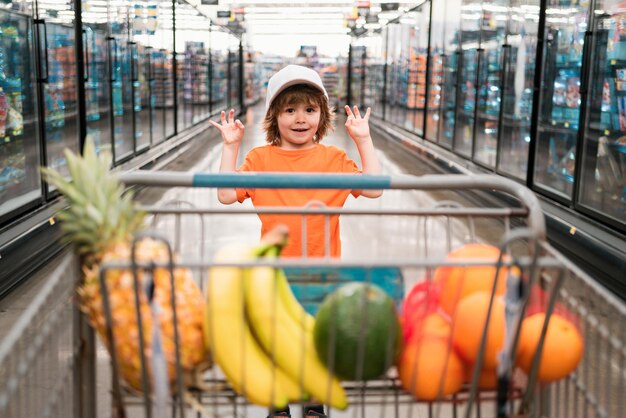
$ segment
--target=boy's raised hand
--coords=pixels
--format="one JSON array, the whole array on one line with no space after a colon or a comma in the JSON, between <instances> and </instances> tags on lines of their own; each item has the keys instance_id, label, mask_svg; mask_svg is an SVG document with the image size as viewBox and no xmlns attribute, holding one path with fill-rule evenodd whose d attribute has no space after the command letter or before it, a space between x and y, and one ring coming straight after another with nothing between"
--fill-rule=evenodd
<instances>
[{"instance_id":1,"label":"boy's raised hand","mask_svg":"<svg viewBox=\"0 0 626 418\"><path fill-rule=\"evenodd\" d=\"M345 108L348 117L345 124L348 133L357 144L370 139L370 131L368 122L371 111L369 106L364 116L362 117L357 106L353 106L354 112L351 110L350 106L346 105Z\"/></svg>"},{"instance_id":2,"label":"boy's raised hand","mask_svg":"<svg viewBox=\"0 0 626 418\"><path fill-rule=\"evenodd\" d=\"M228 116L228 120L224 111L221 112L221 125L211 119L210 122L213 126L220 130L223 139L225 144L234 144L239 143L243 140L244 132L245 128L243 124L239 119L235 120L235 113L234 109L230 109Z\"/></svg>"}]
</instances>

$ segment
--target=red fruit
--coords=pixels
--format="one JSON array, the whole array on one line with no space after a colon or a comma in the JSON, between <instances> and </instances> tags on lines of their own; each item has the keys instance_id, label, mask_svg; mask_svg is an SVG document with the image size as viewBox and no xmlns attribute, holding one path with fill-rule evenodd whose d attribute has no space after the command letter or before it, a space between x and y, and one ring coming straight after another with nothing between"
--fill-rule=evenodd
<instances>
[{"instance_id":1,"label":"red fruit","mask_svg":"<svg viewBox=\"0 0 626 418\"><path fill-rule=\"evenodd\" d=\"M414 285L405 299L401 311L401 322L403 330L404 342L409 341L414 332L414 328L429 315L438 311L439 307L440 287L436 284L429 280L424 280Z\"/></svg>"},{"instance_id":2,"label":"red fruit","mask_svg":"<svg viewBox=\"0 0 626 418\"><path fill-rule=\"evenodd\" d=\"M535 284L530 288L529 303L525 315L527 318L538 313L543 313L545 314L549 300L548 295L541 287ZM580 329L579 318L557 301L554 307L553 314L554 314L566 319L578 329Z\"/></svg>"}]
</instances>

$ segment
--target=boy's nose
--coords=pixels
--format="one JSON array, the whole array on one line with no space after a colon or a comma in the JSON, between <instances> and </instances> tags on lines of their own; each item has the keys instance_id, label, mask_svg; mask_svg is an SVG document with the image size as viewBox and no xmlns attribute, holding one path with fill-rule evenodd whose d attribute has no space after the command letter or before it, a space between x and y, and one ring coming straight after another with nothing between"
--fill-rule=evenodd
<instances>
[{"instance_id":1,"label":"boy's nose","mask_svg":"<svg viewBox=\"0 0 626 418\"><path fill-rule=\"evenodd\" d=\"M306 112L302 111L297 111L296 114L296 121L299 122L305 122L306 120Z\"/></svg>"}]
</instances>

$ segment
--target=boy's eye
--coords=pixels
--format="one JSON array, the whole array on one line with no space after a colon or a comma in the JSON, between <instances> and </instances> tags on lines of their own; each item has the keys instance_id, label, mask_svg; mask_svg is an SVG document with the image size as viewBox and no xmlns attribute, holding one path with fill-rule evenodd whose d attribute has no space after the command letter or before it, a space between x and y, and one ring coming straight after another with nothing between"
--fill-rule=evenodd
<instances>
[{"instance_id":1,"label":"boy's eye","mask_svg":"<svg viewBox=\"0 0 626 418\"><path fill-rule=\"evenodd\" d=\"M309 113L315 112L316 109L312 107L310 107L305 110Z\"/></svg>"},{"instance_id":2,"label":"boy's eye","mask_svg":"<svg viewBox=\"0 0 626 418\"><path fill-rule=\"evenodd\" d=\"M290 113L296 112L295 111L295 109L293 108L287 108L286 107L285 112Z\"/></svg>"}]
</instances>

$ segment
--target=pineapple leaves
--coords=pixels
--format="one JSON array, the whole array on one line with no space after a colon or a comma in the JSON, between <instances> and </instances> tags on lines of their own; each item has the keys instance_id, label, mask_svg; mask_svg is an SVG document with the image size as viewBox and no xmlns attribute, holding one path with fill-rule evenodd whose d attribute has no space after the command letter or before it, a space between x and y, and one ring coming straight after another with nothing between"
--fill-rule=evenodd
<instances>
[{"instance_id":1,"label":"pineapple leaves","mask_svg":"<svg viewBox=\"0 0 626 418\"><path fill-rule=\"evenodd\" d=\"M110 171L110 154L103 152L97 154L91 137L87 136L82 157L69 150L65 150L69 179L52 168L42 167L41 172L46 181L57 188L65 197L70 205L59 214L62 229L65 234L65 239L75 244L77 251L83 255L93 255L97 257L117 242L126 240L143 226L145 214L136 208L131 191L127 193L116 175Z\"/></svg>"}]
</instances>

